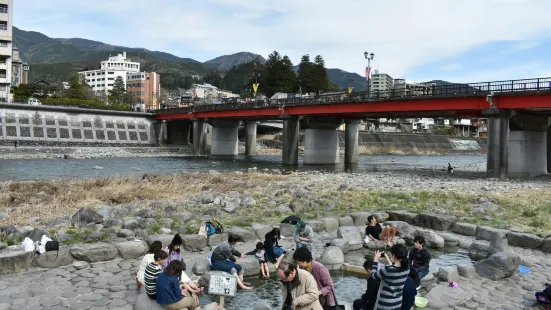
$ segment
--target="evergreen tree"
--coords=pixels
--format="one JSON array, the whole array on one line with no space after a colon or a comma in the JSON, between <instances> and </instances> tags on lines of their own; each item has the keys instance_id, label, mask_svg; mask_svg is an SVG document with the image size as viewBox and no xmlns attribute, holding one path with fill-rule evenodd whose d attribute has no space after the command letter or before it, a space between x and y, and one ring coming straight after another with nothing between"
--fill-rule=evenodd
<instances>
[{"instance_id":1,"label":"evergreen tree","mask_svg":"<svg viewBox=\"0 0 551 310\"><path fill-rule=\"evenodd\" d=\"M326 91L330 89L329 80L327 72L325 68L325 63L323 57L319 55L318 54L315 58L314 64L313 68L315 77L315 82L317 90Z\"/></svg>"},{"instance_id":2,"label":"evergreen tree","mask_svg":"<svg viewBox=\"0 0 551 310\"><path fill-rule=\"evenodd\" d=\"M310 61L310 57L307 53L306 55L302 56L301 61L299 66L298 75L299 86L300 86L303 93L316 92L318 91L315 79L315 72L313 64Z\"/></svg>"},{"instance_id":3,"label":"evergreen tree","mask_svg":"<svg viewBox=\"0 0 551 310\"><path fill-rule=\"evenodd\" d=\"M78 74L74 74L69 77L68 81L69 85L69 89L66 90L64 95L66 98L77 99L82 99L80 100L86 99L87 85L84 79L80 77L79 76Z\"/></svg>"},{"instance_id":4,"label":"evergreen tree","mask_svg":"<svg viewBox=\"0 0 551 310\"><path fill-rule=\"evenodd\" d=\"M268 60L266 64L265 75L263 79L263 92L266 96L270 97L279 92L294 92L296 83L296 75L293 70L293 64L287 56L281 56L276 50L273 53L269 55Z\"/></svg>"},{"instance_id":5,"label":"evergreen tree","mask_svg":"<svg viewBox=\"0 0 551 310\"><path fill-rule=\"evenodd\" d=\"M126 90L125 86L124 81L119 75L115 80L113 85L113 89L109 91L109 99L108 99L110 104L124 104L125 102Z\"/></svg>"}]
</instances>

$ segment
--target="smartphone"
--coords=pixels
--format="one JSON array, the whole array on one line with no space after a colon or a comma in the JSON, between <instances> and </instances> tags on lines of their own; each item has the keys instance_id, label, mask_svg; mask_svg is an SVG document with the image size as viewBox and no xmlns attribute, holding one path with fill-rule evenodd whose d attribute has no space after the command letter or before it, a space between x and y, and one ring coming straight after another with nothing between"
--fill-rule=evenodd
<instances>
[{"instance_id":1,"label":"smartphone","mask_svg":"<svg viewBox=\"0 0 551 310\"><path fill-rule=\"evenodd\" d=\"M384 253L383 251L381 254L381 257L385 257L386 255L385 251Z\"/></svg>"}]
</instances>

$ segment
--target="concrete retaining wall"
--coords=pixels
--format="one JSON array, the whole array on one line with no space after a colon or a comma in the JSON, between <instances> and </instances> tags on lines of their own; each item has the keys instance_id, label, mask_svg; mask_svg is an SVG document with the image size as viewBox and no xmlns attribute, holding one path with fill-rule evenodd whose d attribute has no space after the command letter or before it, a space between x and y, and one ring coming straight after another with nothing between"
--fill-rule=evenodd
<instances>
[{"instance_id":1,"label":"concrete retaining wall","mask_svg":"<svg viewBox=\"0 0 551 310\"><path fill-rule=\"evenodd\" d=\"M4 144L10 141L19 141L26 145L32 142L43 144L68 144L72 143L87 144L143 145L151 145L156 143L155 135L149 114L139 113L72 108L18 105L10 104L0 104L0 144Z\"/></svg>"},{"instance_id":2,"label":"concrete retaining wall","mask_svg":"<svg viewBox=\"0 0 551 310\"><path fill-rule=\"evenodd\" d=\"M487 150L487 138L458 137L438 135L422 134L383 133L376 133L360 132L359 137L359 146L378 148L391 148L407 150L415 149L424 150L461 151L481 151L483 152ZM344 140L344 131L340 135Z\"/></svg>"}]
</instances>

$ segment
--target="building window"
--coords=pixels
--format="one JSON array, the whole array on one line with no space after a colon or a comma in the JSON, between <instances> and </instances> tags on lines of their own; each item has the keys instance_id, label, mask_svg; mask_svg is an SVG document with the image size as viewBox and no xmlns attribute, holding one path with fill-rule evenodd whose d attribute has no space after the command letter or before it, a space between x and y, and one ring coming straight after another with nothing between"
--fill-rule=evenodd
<instances>
[{"instance_id":1,"label":"building window","mask_svg":"<svg viewBox=\"0 0 551 310\"><path fill-rule=\"evenodd\" d=\"M4 14L8 13L8 5L4 4L0 4L0 13L4 13Z\"/></svg>"},{"instance_id":2,"label":"building window","mask_svg":"<svg viewBox=\"0 0 551 310\"><path fill-rule=\"evenodd\" d=\"M8 25L6 21L0 21L0 30L4 30L4 31L8 30Z\"/></svg>"},{"instance_id":3,"label":"building window","mask_svg":"<svg viewBox=\"0 0 551 310\"><path fill-rule=\"evenodd\" d=\"M108 86L113 86L113 84L108 84Z\"/></svg>"},{"instance_id":4,"label":"building window","mask_svg":"<svg viewBox=\"0 0 551 310\"><path fill-rule=\"evenodd\" d=\"M7 47L9 46L9 42L7 41L0 41L0 47Z\"/></svg>"},{"instance_id":5,"label":"building window","mask_svg":"<svg viewBox=\"0 0 551 310\"><path fill-rule=\"evenodd\" d=\"M115 73L113 72L108 72L108 74L110 74L111 75Z\"/></svg>"}]
</instances>

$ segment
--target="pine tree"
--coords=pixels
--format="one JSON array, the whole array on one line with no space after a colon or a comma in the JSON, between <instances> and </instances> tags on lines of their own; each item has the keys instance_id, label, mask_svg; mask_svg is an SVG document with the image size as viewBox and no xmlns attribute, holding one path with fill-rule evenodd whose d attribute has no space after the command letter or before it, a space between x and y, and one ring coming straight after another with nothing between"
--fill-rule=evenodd
<instances>
[{"instance_id":1,"label":"pine tree","mask_svg":"<svg viewBox=\"0 0 551 310\"><path fill-rule=\"evenodd\" d=\"M298 76L299 84L301 88L303 93L316 92L318 91L316 83L314 66L310 61L310 57L307 53L306 55L302 56L301 61L299 67Z\"/></svg>"},{"instance_id":2,"label":"pine tree","mask_svg":"<svg viewBox=\"0 0 551 310\"><path fill-rule=\"evenodd\" d=\"M296 83L296 76L293 70L293 64L287 56L281 56L276 50L273 53L269 55L263 79L263 86L262 90L264 94L269 97L273 96L276 92L294 92Z\"/></svg>"},{"instance_id":3,"label":"pine tree","mask_svg":"<svg viewBox=\"0 0 551 310\"><path fill-rule=\"evenodd\" d=\"M113 85L113 89L109 91L109 99L108 99L111 104L124 104L126 92L124 81L119 75L115 80Z\"/></svg>"},{"instance_id":4,"label":"pine tree","mask_svg":"<svg viewBox=\"0 0 551 310\"><path fill-rule=\"evenodd\" d=\"M325 91L329 90L329 80L327 72L325 68L325 63L323 57L319 55L318 54L315 58L314 64L315 80L316 87L318 90Z\"/></svg>"}]
</instances>

